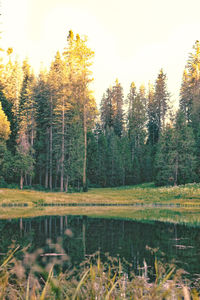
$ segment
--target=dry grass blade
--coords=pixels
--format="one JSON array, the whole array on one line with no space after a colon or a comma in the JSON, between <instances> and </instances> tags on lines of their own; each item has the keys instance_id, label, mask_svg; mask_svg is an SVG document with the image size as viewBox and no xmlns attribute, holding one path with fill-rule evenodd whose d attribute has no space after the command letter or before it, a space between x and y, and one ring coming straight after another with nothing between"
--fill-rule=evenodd
<instances>
[{"instance_id":1,"label":"dry grass blade","mask_svg":"<svg viewBox=\"0 0 200 300\"><path fill-rule=\"evenodd\" d=\"M28 277L27 285L26 294L26 300L29 300L29 284L30 278Z\"/></svg>"},{"instance_id":2,"label":"dry grass blade","mask_svg":"<svg viewBox=\"0 0 200 300\"><path fill-rule=\"evenodd\" d=\"M53 271L53 267L55 266L52 266L49 272L47 280L43 289L42 294L40 298L40 300L44 300L45 298L46 291L50 280L52 277Z\"/></svg>"},{"instance_id":3,"label":"dry grass blade","mask_svg":"<svg viewBox=\"0 0 200 300\"><path fill-rule=\"evenodd\" d=\"M169 271L169 272L163 279L160 284L161 285L163 285L171 276L175 270L175 267L170 270L172 271Z\"/></svg>"},{"instance_id":4,"label":"dry grass blade","mask_svg":"<svg viewBox=\"0 0 200 300\"><path fill-rule=\"evenodd\" d=\"M21 247L19 246L14 250L13 250L9 256L5 259L1 266L1 268L5 266L10 260L13 256L16 251Z\"/></svg>"},{"instance_id":5,"label":"dry grass blade","mask_svg":"<svg viewBox=\"0 0 200 300\"><path fill-rule=\"evenodd\" d=\"M73 300L75 300L78 293L80 289L80 288L88 274L90 270L91 269L88 269L83 276L79 283L77 287L74 295L72 299Z\"/></svg>"},{"instance_id":6,"label":"dry grass blade","mask_svg":"<svg viewBox=\"0 0 200 300\"><path fill-rule=\"evenodd\" d=\"M154 263L155 267L156 277L156 281L155 282L157 283L159 277L158 270L158 265L157 258L155 258L155 265Z\"/></svg>"},{"instance_id":7,"label":"dry grass blade","mask_svg":"<svg viewBox=\"0 0 200 300\"><path fill-rule=\"evenodd\" d=\"M105 298L105 300L109 300L110 298L110 296L117 284L118 284L119 280L117 280L112 286L108 293L107 294Z\"/></svg>"}]
</instances>

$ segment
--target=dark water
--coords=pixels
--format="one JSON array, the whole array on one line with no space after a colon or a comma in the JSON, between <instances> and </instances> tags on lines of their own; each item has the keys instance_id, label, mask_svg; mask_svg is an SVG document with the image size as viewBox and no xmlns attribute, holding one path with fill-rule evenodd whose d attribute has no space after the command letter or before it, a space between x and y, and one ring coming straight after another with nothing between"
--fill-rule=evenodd
<instances>
[{"instance_id":1,"label":"dark water","mask_svg":"<svg viewBox=\"0 0 200 300\"><path fill-rule=\"evenodd\" d=\"M99 250L103 253L108 252L111 256L115 257L119 256L124 258L133 265L134 270L137 272L139 266L143 266L144 258L148 266L153 266L156 256L151 254L147 247L159 249L156 254L158 258L162 258L166 262L174 261L178 267L183 268L195 277L200 273L200 228L181 225L163 223L159 222L149 223L144 223L131 221L108 219L88 218L84 216L46 216L42 217L20 219L0 220L0 254L6 253L10 245L14 240L16 244L23 246L31 243L30 252L38 248L43 248L46 253L54 252L46 241L51 240L50 244L56 242L59 237L62 247L69 256L71 265L78 264L87 256Z\"/></svg>"}]
</instances>

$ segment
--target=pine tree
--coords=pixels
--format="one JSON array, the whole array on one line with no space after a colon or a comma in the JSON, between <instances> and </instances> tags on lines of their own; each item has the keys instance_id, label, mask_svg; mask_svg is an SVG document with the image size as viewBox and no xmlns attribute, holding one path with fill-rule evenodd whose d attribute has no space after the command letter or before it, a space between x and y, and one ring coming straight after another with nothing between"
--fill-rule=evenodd
<instances>
[{"instance_id":1,"label":"pine tree","mask_svg":"<svg viewBox=\"0 0 200 300\"><path fill-rule=\"evenodd\" d=\"M137 93L135 87L134 83L132 83L130 89L128 96L129 107L127 121L128 134L130 143L131 154L132 170L132 183L137 183L141 182L143 169L142 165L143 163L143 157L144 147L146 132L146 111L144 98L145 100L146 98L143 92Z\"/></svg>"},{"instance_id":2,"label":"pine tree","mask_svg":"<svg viewBox=\"0 0 200 300\"><path fill-rule=\"evenodd\" d=\"M157 143L159 134L159 129L157 119L157 107L154 96L155 92L154 87L150 84L149 83L148 100L147 110L148 120L147 126L148 132L148 137L147 144L149 144L152 146L153 146Z\"/></svg>"},{"instance_id":3,"label":"pine tree","mask_svg":"<svg viewBox=\"0 0 200 300\"><path fill-rule=\"evenodd\" d=\"M124 126L124 122L123 101L123 90L120 83L119 83L117 79L116 80L115 84L112 88L108 88L106 92L107 93L103 95L101 102L100 113L101 111L101 120L103 127L106 133L107 128L109 130L113 128L116 135L120 137L122 136Z\"/></svg>"},{"instance_id":4,"label":"pine tree","mask_svg":"<svg viewBox=\"0 0 200 300\"><path fill-rule=\"evenodd\" d=\"M123 102L123 90L120 84L116 78L116 81L114 87L113 85L112 92L112 99L113 117L113 126L115 134L119 137L121 137L123 132L124 125L124 121Z\"/></svg>"},{"instance_id":5,"label":"pine tree","mask_svg":"<svg viewBox=\"0 0 200 300\"><path fill-rule=\"evenodd\" d=\"M68 73L69 82L71 82L70 87L71 92L70 96L72 103L75 107L79 113L80 119L82 122L84 141L83 169L83 174L82 178L83 186L83 190L87 192L87 178L86 174L87 158L87 135L88 127L93 120L96 114L96 105L94 100L89 89L89 85L92 80L91 75L90 67L92 63L92 59L94 55L93 51L87 47L87 38L82 38L77 34L75 39L72 31L70 31L68 37L68 46L65 50L64 55L66 64L68 68L69 74Z\"/></svg>"},{"instance_id":6,"label":"pine tree","mask_svg":"<svg viewBox=\"0 0 200 300\"><path fill-rule=\"evenodd\" d=\"M196 41L193 47L193 51L194 52L190 53L184 73L180 94L180 108L184 113L186 115L186 119L189 125L192 127L195 139L196 145L196 149L197 161L199 161L200 155L200 146L199 148L200 142L200 102L200 45L199 41ZM198 162L197 170L198 176L200 179L200 168Z\"/></svg>"},{"instance_id":7,"label":"pine tree","mask_svg":"<svg viewBox=\"0 0 200 300\"><path fill-rule=\"evenodd\" d=\"M23 183L25 178L26 184L32 185L32 181L34 158L34 150L33 150L35 134L35 110L34 93L34 89L35 79L30 67L30 66L26 60L23 63L23 75L24 73L22 87L20 95L19 112L18 118L19 122L19 126L17 143L16 160L16 167L18 166L20 173L20 187L23 188Z\"/></svg>"},{"instance_id":8,"label":"pine tree","mask_svg":"<svg viewBox=\"0 0 200 300\"><path fill-rule=\"evenodd\" d=\"M48 77L46 73L42 70L41 70L38 78L37 83L34 89L34 95L36 107L36 113L35 117L36 123L36 136L34 148L35 149L36 165L36 177L39 178L39 183L40 185L44 184L46 189L49 187L49 142L50 120L50 113L51 115L50 108L51 110L50 103L50 90L47 81Z\"/></svg>"},{"instance_id":9,"label":"pine tree","mask_svg":"<svg viewBox=\"0 0 200 300\"><path fill-rule=\"evenodd\" d=\"M106 141L107 146L106 161L106 178L107 176L106 182L108 186L117 186L122 185L124 180L123 165L123 161L122 157L121 152L120 138L116 135L113 128L111 128L107 130Z\"/></svg>"},{"instance_id":10,"label":"pine tree","mask_svg":"<svg viewBox=\"0 0 200 300\"><path fill-rule=\"evenodd\" d=\"M106 160L108 149L107 141L105 136L104 131L99 124L96 124L96 128L95 133L97 141L98 146L97 147L97 184L103 187L106 187L107 185L107 176L106 171L107 169Z\"/></svg>"},{"instance_id":11,"label":"pine tree","mask_svg":"<svg viewBox=\"0 0 200 300\"><path fill-rule=\"evenodd\" d=\"M186 68L183 73L182 83L180 93L180 103L179 101L180 110L183 112L188 123L190 123L192 119L191 115L192 113L192 94L189 77Z\"/></svg>"},{"instance_id":12,"label":"pine tree","mask_svg":"<svg viewBox=\"0 0 200 300\"><path fill-rule=\"evenodd\" d=\"M167 90L166 77L166 73L165 75L162 69L161 69L159 73L156 81L155 88L154 101L156 105L156 114L157 124L159 132L165 127L165 123L167 112L169 108L169 94Z\"/></svg>"},{"instance_id":13,"label":"pine tree","mask_svg":"<svg viewBox=\"0 0 200 300\"><path fill-rule=\"evenodd\" d=\"M104 93L101 102L100 110L101 114L101 122L105 133L107 129L113 127L114 125L114 115L112 99L112 92L111 88L108 88L106 91L105 95Z\"/></svg>"},{"instance_id":14,"label":"pine tree","mask_svg":"<svg viewBox=\"0 0 200 300\"><path fill-rule=\"evenodd\" d=\"M11 127L11 134L9 139L7 143L8 147L12 152L13 153L15 153L18 128L18 123L19 103L20 93L22 82L22 71L20 66L18 62L16 60L13 65L13 63L11 59L12 49L10 48L7 52L9 56L9 58L8 62L5 66L2 77L3 87L2 91L5 97L3 103L3 105L6 111L7 111L7 115L9 119Z\"/></svg>"},{"instance_id":15,"label":"pine tree","mask_svg":"<svg viewBox=\"0 0 200 300\"><path fill-rule=\"evenodd\" d=\"M185 117L183 113L179 111L176 117L176 122L174 127L168 125L163 132L158 144L158 150L156 156L156 172L157 170L156 183L158 185L167 185L171 184L175 185L179 184L183 184L194 181L196 175L195 172L196 165L195 156L195 143L193 134L191 128L187 125Z\"/></svg>"},{"instance_id":16,"label":"pine tree","mask_svg":"<svg viewBox=\"0 0 200 300\"><path fill-rule=\"evenodd\" d=\"M183 76L181 89L180 94L180 108L184 113L186 117L188 123L192 125L195 135L198 131L198 129L199 117L198 117L200 109L200 100L199 102L200 96L200 45L199 41L196 41L193 47L193 53L190 53L185 70Z\"/></svg>"}]
</instances>

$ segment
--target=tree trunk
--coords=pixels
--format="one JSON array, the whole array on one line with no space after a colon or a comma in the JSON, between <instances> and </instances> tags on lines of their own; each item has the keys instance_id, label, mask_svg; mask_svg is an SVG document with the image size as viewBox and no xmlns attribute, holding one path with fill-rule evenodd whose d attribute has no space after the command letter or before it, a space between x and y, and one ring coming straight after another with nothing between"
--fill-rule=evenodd
<instances>
[{"instance_id":1,"label":"tree trunk","mask_svg":"<svg viewBox=\"0 0 200 300\"><path fill-rule=\"evenodd\" d=\"M83 170L83 191L86 192L87 192L88 188L87 190L86 176L86 172L87 158L87 131L86 114L86 105L84 104L83 118L84 134L84 153Z\"/></svg>"},{"instance_id":2,"label":"tree trunk","mask_svg":"<svg viewBox=\"0 0 200 300\"><path fill-rule=\"evenodd\" d=\"M54 183L54 187L57 188L58 177L59 167L59 162L57 159L56 170L55 179Z\"/></svg>"},{"instance_id":3,"label":"tree trunk","mask_svg":"<svg viewBox=\"0 0 200 300\"><path fill-rule=\"evenodd\" d=\"M178 185L177 184L178 172L178 156L176 156L175 169L175 175L174 186Z\"/></svg>"},{"instance_id":4,"label":"tree trunk","mask_svg":"<svg viewBox=\"0 0 200 300\"><path fill-rule=\"evenodd\" d=\"M26 172L24 178L25 176L25 184L27 187L28 184L27 175Z\"/></svg>"},{"instance_id":5,"label":"tree trunk","mask_svg":"<svg viewBox=\"0 0 200 300\"><path fill-rule=\"evenodd\" d=\"M67 175L65 182L65 191L67 194L68 190L68 186L69 176Z\"/></svg>"},{"instance_id":6,"label":"tree trunk","mask_svg":"<svg viewBox=\"0 0 200 300\"><path fill-rule=\"evenodd\" d=\"M49 136L49 130L47 127L46 138L46 164L45 179L45 187L47 190L48 186L48 172L49 168L48 164L49 158L49 150L48 152L49 148L48 138Z\"/></svg>"},{"instance_id":7,"label":"tree trunk","mask_svg":"<svg viewBox=\"0 0 200 300\"><path fill-rule=\"evenodd\" d=\"M52 147L53 143L52 138L52 108L53 110L52 105L52 95L50 98L50 120L49 137L49 187L51 191L52 189L52 156L53 152Z\"/></svg>"},{"instance_id":8,"label":"tree trunk","mask_svg":"<svg viewBox=\"0 0 200 300\"><path fill-rule=\"evenodd\" d=\"M33 122L34 124L33 112L33 108L32 106L31 115L31 147L33 150L34 138L34 127ZM32 175L30 175L29 178L29 185L32 186Z\"/></svg>"},{"instance_id":9,"label":"tree trunk","mask_svg":"<svg viewBox=\"0 0 200 300\"><path fill-rule=\"evenodd\" d=\"M60 191L63 192L63 188L64 176L64 127L65 119L64 104L64 97L63 99L62 115L62 134L61 149L61 172L60 187Z\"/></svg>"},{"instance_id":10,"label":"tree trunk","mask_svg":"<svg viewBox=\"0 0 200 300\"><path fill-rule=\"evenodd\" d=\"M23 175L23 171L21 171L20 180L20 189L23 189L23 179L24 181Z\"/></svg>"}]
</instances>

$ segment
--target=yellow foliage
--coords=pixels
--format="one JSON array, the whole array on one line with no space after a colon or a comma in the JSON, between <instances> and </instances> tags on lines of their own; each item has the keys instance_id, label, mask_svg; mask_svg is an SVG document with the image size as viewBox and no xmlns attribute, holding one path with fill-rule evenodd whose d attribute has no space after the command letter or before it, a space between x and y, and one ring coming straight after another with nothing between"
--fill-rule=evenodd
<instances>
[{"instance_id":1,"label":"yellow foliage","mask_svg":"<svg viewBox=\"0 0 200 300\"><path fill-rule=\"evenodd\" d=\"M8 139L11 132L10 129L10 122L8 121L7 117L4 112L2 108L1 101L0 103L0 139L6 140Z\"/></svg>"}]
</instances>

